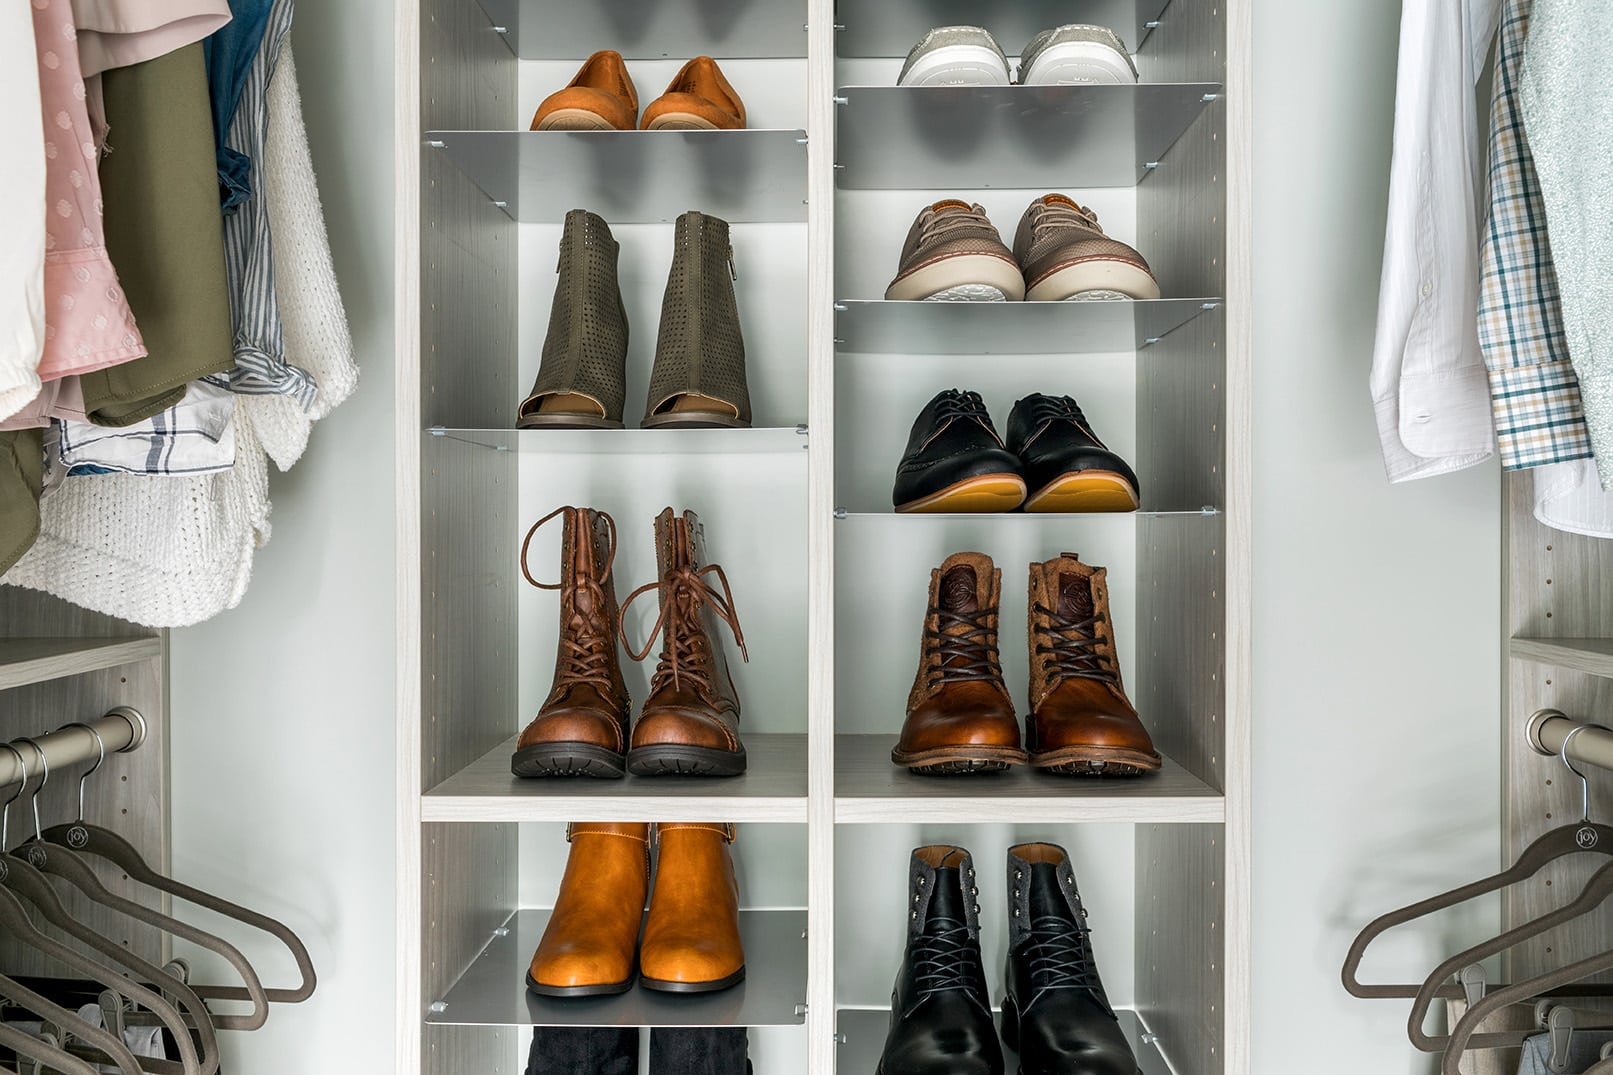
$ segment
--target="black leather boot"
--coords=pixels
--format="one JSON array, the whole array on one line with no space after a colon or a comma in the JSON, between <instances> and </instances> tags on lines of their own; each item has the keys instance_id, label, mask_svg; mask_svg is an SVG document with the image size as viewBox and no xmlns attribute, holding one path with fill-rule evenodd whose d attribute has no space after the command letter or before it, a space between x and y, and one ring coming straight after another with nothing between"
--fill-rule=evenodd
<instances>
[{"instance_id":1,"label":"black leather boot","mask_svg":"<svg viewBox=\"0 0 1613 1075\"><path fill-rule=\"evenodd\" d=\"M1019 1054L1021 1075L1142 1075L1105 993L1091 951L1086 918L1067 853L1058 845L1037 843L1017 845L1008 851L1009 938L1002 1026L1003 1043Z\"/></svg>"},{"instance_id":2,"label":"black leather boot","mask_svg":"<svg viewBox=\"0 0 1613 1075\"><path fill-rule=\"evenodd\" d=\"M949 845L917 848L911 858L908 940L905 956L893 990L891 1023L877 1075L1002 1075L1005 1066L993 1023L980 950L977 890L972 860L967 851Z\"/></svg>"}]
</instances>

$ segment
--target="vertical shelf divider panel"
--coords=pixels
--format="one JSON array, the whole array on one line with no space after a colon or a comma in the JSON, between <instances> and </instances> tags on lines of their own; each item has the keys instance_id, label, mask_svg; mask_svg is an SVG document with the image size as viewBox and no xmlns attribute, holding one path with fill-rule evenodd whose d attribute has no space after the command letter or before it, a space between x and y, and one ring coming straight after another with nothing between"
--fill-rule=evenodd
<instances>
[{"instance_id":1,"label":"vertical shelf divider panel","mask_svg":"<svg viewBox=\"0 0 1613 1075\"><path fill-rule=\"evenodd\" d=\"M835 0L808 0L808 233L809 475L808 479L809 623L808 1038L808 1071L813 1075L831 1075L836 1063L834 862L835 728L835 435L834 216L835 194L835 85L836 23Z\"/></svg>"},{"instance_id":2,"label":"vertical shelf divider panel","mask_svg":"<svg viewBox=\"0 0 1613 1075\"><path fill-rule=\"evenodd\" d=\"M499 402L515 398L516 225L440 153L423 144L422 131L510 126L515 112L516 59L476 5L456 0L402 0L398 16L398 229L400 345L398 364L400 711L399 977L400 997L399 1071L429 1075L504 1070L515 1047L513 1032L425 1025L426 1008L441 998L504 922L515 903L515 825L421 824L421 794L506 739L515 697L515 606L513 589L488 583L509 576L514 562L515 454L423 434L428 425L479 427L506 424Z\"/></svg>"}]
</instances>

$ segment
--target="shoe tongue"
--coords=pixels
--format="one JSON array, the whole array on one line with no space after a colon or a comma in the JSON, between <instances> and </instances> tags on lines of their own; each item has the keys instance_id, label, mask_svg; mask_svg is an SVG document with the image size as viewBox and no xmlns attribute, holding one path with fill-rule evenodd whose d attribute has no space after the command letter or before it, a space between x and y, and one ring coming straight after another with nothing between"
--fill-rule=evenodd
<instances>
[{"instance_id":1,"label":"shoe tongue","mask_svg":"<svg viewBox=\"0 0 1613 1075\"><path fill-rule=\"evenodd\" d=\"M1081 212L1086 212L1077 202L1065 195L1054 193L1050 193L1038 199L1042 204L1050 206L1055 205L1062 205Z\"/></svg>"},{"instance_id":2,"label":"shoe tongue","mask_svg":"<svg viewBox=\"0 0 1613 1075\"><path fill-rule=\"evenodd\" d=\"M978 580L975 568L966 564L953 567L943 575L939 588L939 606L944 610L956 613L974 613L979 611Z\"/></svg>"},{"instance_id":3,"label":"shoe tongue","mask_svg":"<svg viewBox=\"0 0 1613 1075\"><path fill-rule=\"evenodd\" d=\"M957 209L967 211L972 210L971 203L956 199L946 199L933 204L930 208L932 212L938 212L944 209Z\"/></svg>"},{"instance_id":4,"label":"shoe tongue","mask_svg":"<svg viewBox=\"0 0 1613 1075\"><path fill-rule=\"evenodd\" d=\"M1094 615L1094 607L1090 579L1073 571L1060 572L1058 580L1058 610L1060 618L1065 620L1086 619Z\"/></svg>"},{"instance_id":5,"label":"shoe tongue","mask_svg":"<svg viewBox=\"0 0 1613 1075\"><path fill-rule=\"evenodd\" d=\"M1076 915L1060 888L1058 877L1059 866L1051 863L1037 863L1031 865L1031 880L1029 892L1029 914L1032 919L1054 917L1078 926Z\"/></svg>"},{"instance_id":6,"label":"shoe tongue","mask_svg":"<svg viewBox=\"0 0 1613 1075\"><path fill-rule=\"evenodd\" d=\"M935 869L934 888L929 906L927 918L932 922L938 918L952 919L961 924L967 923L967 902L964 896L961 873L959 867L942 867Z\"/></svg>"}]
</instances>

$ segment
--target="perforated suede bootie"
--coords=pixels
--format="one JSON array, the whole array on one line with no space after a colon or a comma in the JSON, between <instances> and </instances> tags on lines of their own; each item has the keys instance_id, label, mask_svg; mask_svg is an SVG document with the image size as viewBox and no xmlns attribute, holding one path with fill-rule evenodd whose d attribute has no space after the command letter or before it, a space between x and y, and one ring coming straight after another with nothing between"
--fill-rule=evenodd
<instances>
[{"instance_id":1,"label":"perforated suede bootie","mask_svg":"<svg viewBox=\"0 0 1613 1075\"><path fill-rule=\"evenodd\" d=\"M603 218L584 210L572 210L566 214L557 270L559 276L538 374L530 393L518 409L517 427L621 428L626 386L625 366L628 342L628 326L618 281L618 245Z\"/></svg>"},{"instance_id":2,"label":"perforated suede bootie","mask_svg":"<svg viewBox=\"0 0 1613 1075\"><path fill-rule=\"evenodd\" d=\"M751 420L744 347L733 283L737 279L727 221L691 210L676 219L674 257L664 297L657 348L642 427L750 427Z\"/></svg>"}]
</instances>

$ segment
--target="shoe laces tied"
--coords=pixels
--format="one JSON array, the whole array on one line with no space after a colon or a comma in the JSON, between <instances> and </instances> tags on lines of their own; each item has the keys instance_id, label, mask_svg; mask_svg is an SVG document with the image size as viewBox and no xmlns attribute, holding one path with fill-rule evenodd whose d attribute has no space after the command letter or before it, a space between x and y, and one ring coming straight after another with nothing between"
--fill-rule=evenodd
<instances>
[{"instance_id":1,"label":"shoe laces tied","mask_svg":"<svg viewBox=\"0 0 1613 1075\"><path fill-rule=\"evenodd\" d=\"M1039 205L1033 219L1032 240L1040 240L1050 232L1062 228L1075 227L1105 235L1096 214L1092 209L1082 206L1073 207L1058 202L1048 203L1044 202Z\"/></svg>"},{"instance_id":2,"label":"shoe laces tied","mask_svg":"<svg viewBox=\"0 0 1613 1075\"><path fill-rule=\"evenodd\" d=\"M1090 931L1085 925L1075 925L1057 914L1033 918L1030 925L1030 939L1023 951L1028 964L1032 987L1037 990L1073 988L1096 993L1101 987L1088 942Z\"/></svg>"},{"instance_id":3,"label":"shoe laces tied","mask_svg":"<svg viewBox=\"0 0 1613 1075\"><path fill-rule=\"evenodd\" d=\"M981 421L989 426L989 412L979 392L969 391L949 390L940 396L936 406L935 421L938 426L956 419L972 419Z\"/></svg>"},{"instance_id":4,"label":"shoe laces tied","mask_svg":"<svg viewBox=\"0 0 1613 1075\"><path fill-rule=\"evenodd\" d=\"M981 206L975 205L967 209L954 206L932 211L921 226L920 235L921 244L941 237L952 231L983 228L995 233L995 227Z\"/></svg>"},{"instance_id":5,"label":"shoe laces tied","mask_svg":"<svg viewBox=\"0 0 1613 1075\"><path fill-rule=\"evenodd\" d=\"M704 694L712 690L711 667L706 649L705 629L699 618L702 608L709 608L719 620L728 626L744 660L748 662L748 654L728 580L720 565L712 564L701 568L679 567L668 571L660 581L646 584L633 591L622 604L621 638L633 661L644 661L659 634L663 643L651 685L652 692L670 681L675 689L681 689L686 679ZM626 634L626 609L640 596L653 590L659 592L660 612L642 649L635 651ZM720 591L709 582L713 577L720 585Z\"/></svg>"},{"instance_id":6,"label":"shoe laces tied","mask_svg":"<svg viewBox=\"0 0 1613 1075\"><path fill-rule=\"evenodd\" d=\"M999 682L1002 677L998 647L997 631L993 623L997 612L993 609L962 613L942 608L936 605L929 611L936 620L936 626L926 628L926 639L934 645L937 661L929 670L927 680L929 687L933 689L944 684L977 681Z\"/></svg>"},{"instance_id":7,"label":"shoe laces tied","mask_svg":"<svg viewBox=\"0 0 1613 1075\"><path fill-rule=\"evenodd\" d=\"M1050 620L1051 624L1037 624L1035 630L1037 641L1034 652L1036 656L1046 658L1045 670L1051 688L1070 678L1088 679L1108 684L1116 684L1119 680L1118 666L1106 645L1112 637L1112 628L1105 613L1095 611L1092 616L1061 623L1055 610L1037 602L1034 607L1038 617Z\"/></svg>"},{"instance_id":8,"label":"shoe laces tied","mask_svg":"<svg viewBox=\"0 0 1613 1075\"><path fill-rule=\"evenodd\" d=\"M597 575L590 574L580 578L574 573L572 608L579 609L578 594L585 593L592 599L585 604L591 612L578 618L583 622L575 629L562 629L559 641L561 658L555 680L556 688L590 684L603 692L612 689L611 660L615 637L614 626L609 622L604 584L610 578L617 549L617 538L614 520L607 514L600 513L607 525L607 553L604 565ZM564 583L547 584L536 580L529 567L528 554L531 542L540 528L570 509L561 507L540 519L529 529L521 548L520 567L527 582L538 589L559 591L565 588ZM587 539L593 540L591 527Z\"/></svg>"},{"instance_id":9,"label":"shoe laces tied","mask_svg":"<svg viewBox=\"0 0 1613 1075\"><path fill-rule=\"evenodd\" d=\"M940 992L961 990L979 995L985 992L983 971L979 962L976 947L965 924L949 918L932 918L930 926L942 926L914 938L910 951L916 989L921 997Z\"/></svg>"}]
</instances>

